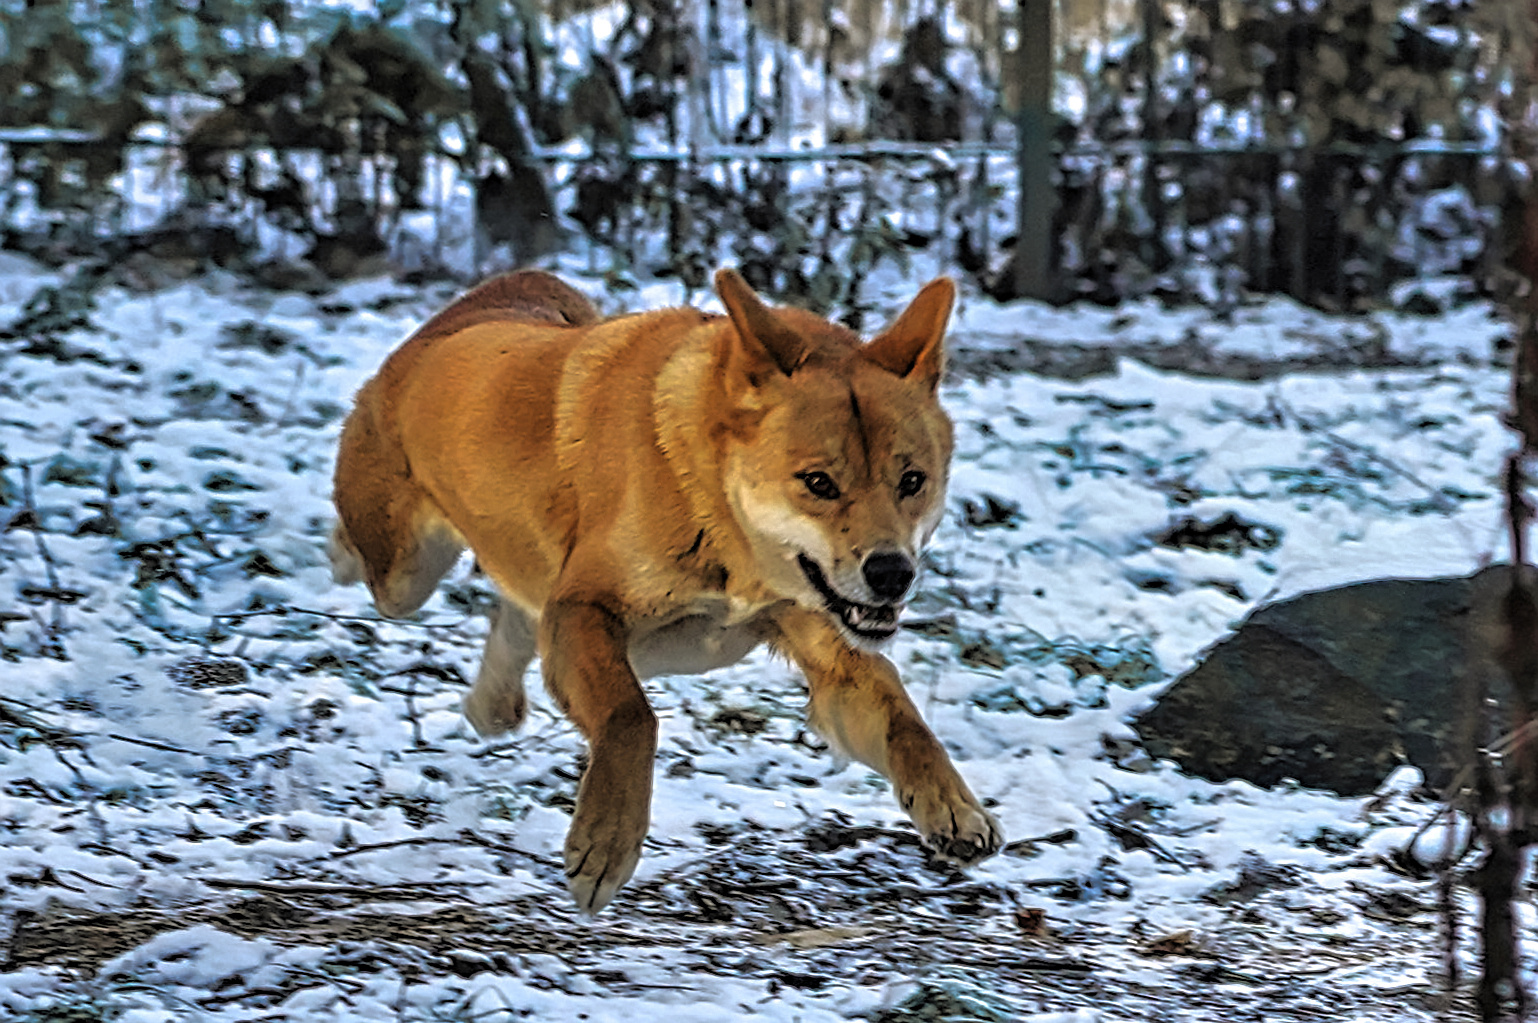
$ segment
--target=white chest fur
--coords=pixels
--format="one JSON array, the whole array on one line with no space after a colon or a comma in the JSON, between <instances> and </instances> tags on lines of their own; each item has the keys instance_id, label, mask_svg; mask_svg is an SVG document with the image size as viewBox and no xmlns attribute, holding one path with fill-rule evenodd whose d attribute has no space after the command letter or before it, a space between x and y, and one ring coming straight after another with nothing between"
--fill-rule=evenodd
<instances>
[{"instance_id":1,"label":"white chest fur","mask_svg":"<svg viewBox=\"0 0 1538 1023\"><path fill-rule=\"evenodd\" d=\"M632 666L640 678L668 674L698 674L733 664L741 660L769 636L768 607L745 610L732 601L712 598L700 601L682 613L657 623L637 627L630 642L629 655Z\"/></svg>"}]
</instances>

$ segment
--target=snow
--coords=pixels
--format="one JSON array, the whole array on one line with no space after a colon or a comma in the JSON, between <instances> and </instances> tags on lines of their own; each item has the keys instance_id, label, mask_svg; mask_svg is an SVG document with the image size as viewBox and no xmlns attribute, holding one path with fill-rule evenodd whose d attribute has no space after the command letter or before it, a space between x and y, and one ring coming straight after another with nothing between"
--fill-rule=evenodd
<instances>
[{"instance_id":1,"label":"snow","mask_svg":"<svg viewBox=\"0 0 1538 1023\"><path fill-rule=\"evenodd\" d=\"M414 623L379 621L362 588L331 585L324 552L333 446L350 394L449 291L366 280L318 298L272 294L217 275L152 295L107 290L65 362L0 341L1 612L25 616L0 630L0 877L12 958L0 981L0 1013L21 1020L84 1005L122 1020L742 1019L971 1018L1106 1023L1264 999L1279 1018L1428 1019L1438 967L1430 880L1395 872L1397 850L1432 860L1444 841L1406 768L1370 800L1191 779L1136 752L1128 721L1259 602L1375 577L1464 574L1505 555L1496 472L1513 440L1500 423L1509 377L1491 358L1507 327L1479 303L1432 318L1333 319L1278 299L1217 315L1135 302L1113 310L965 301L952 335L959 353L1002 350L1025 339L1106 347L1190 345L1300 369L1247 381L1192 376L1120 358L1110 373L1066 381L1015 373L952 379L941 394L958 425L950 508L894 658L922 711L1014 844L964 877L925 860L885 781L860 765L839 763L805 727L795 673L764 654L707 677L666 677L649 684L662 724L651 833L637 877L596 922L571 910L558 863L583 744L534 683L526 728L495 745L477 742L456 711L484 635L485 587L463 566ZM1158 547L1153 536L1187 514L1208 520L1227 511L1269 528L1279 543L1233 555ZM0 253L0 324L14 321L49 273ZM680 303L677 285L648 285L622 302L579 280L608 309ZM1351 350L1367 342L1403 357L1400 369L1352 369ZM1131 815L1153 843L1125 849L1106 821ZM1423 908L1400 918L1373 911L1373 899L1400 892ZM1250 874L1279 878L1246 901L1221 894ZM1190 929L1191 952L1150 952L1150 941ZM895 305L918 280L880 281ZM1017 919L1025 909L1045 912L1040 935ZM30 492L42 533L18 519ZM80 528L109 513L117 533Z\"/></svg>"}]
</instances>

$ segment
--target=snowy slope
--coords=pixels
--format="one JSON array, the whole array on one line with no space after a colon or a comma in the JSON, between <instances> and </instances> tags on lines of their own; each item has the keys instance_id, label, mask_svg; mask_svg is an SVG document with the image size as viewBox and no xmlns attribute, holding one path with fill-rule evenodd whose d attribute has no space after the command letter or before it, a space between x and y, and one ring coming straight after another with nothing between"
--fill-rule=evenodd
<instances>
[{"instance_id":1,"label":"snowy slope","mask_svg":"<svg viewBox=\"0 0 1538 1023\"><path fill-rule=\"evenodd\" d=\"M507 743L478 743L456 711L484 633L485 586L462 569L415 623L379 621L361 588L333 587L323 554L332 450L347 400L390 348L449 294L374 280L313 300L211 278L152 295L105 292L87 330L43 350L16 339L0 347L0 658L0 919L10 940L0 1017L37 1020L849 1019L1146 1020L1432 1019L1439 959L1432 882L1397 853L1433 813L1405 769L1372 800L1192 780L1138 752L1126 721L1258 602L1366 578L1467 573L1503 553L1494 472L1511 440L1498 422L1508 380L1488 359L1502 326L1477 306L1436 321L1383 322L1386 344L1449 355L1438 368L1297 373L1254 383L1195 378L1122 361L1114 373L1069 383L1018 374L954 381L943 395L959 426L951 508L895 656L916 699L980 796L995 801L1011 846L965 876L928 862L881 778L835 760L803 726L800 685L787 666L760 655L729 671L650 684L663 726L651 834L637 878L595 923L570 910L558 861L582 744L535 684L530 724ZM1019 336L1144 342L1166 328L1151 309L1057 312L971 301L957 322L956 345L978 351ZM1281 543L1235 555L1157 547L1151 536L1183 516L1229 512L1272 529ZM1300 310L1276 304L1241 312L1242 330L1206 321L1167 329L1232 345L1275 345L1325 329ZM0 261L0 323L12 322L48 275L9 256ZM655 288L634 304L673 300Z\"/></svg>"}]
</instances>

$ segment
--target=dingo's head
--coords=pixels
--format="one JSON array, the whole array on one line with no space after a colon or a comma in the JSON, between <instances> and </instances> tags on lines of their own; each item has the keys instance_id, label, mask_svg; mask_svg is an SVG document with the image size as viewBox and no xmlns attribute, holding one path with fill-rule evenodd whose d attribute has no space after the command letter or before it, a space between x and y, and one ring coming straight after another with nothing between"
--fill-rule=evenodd
<instances>
[{"instance_id":1,"label":"dingo's head","mask_svg":"<svg viewBox=\"0 0 1538 1023\"><path fill-rule=\"evenodd\" d=\"M737 273L724 269L716 275L716 287L735 329L724 382L734 410L722 440L727 494L737 521L748 537L764 581L779 595L831 615L851 639L870 643L891 638L916 576L919 554L942 518L953 431L935 395L943 366L943 335L955 297L955 285L945 277L927 284L893 324L867 344L848 330L801 310L766 307Z\"/></svg>"}]
</instances>

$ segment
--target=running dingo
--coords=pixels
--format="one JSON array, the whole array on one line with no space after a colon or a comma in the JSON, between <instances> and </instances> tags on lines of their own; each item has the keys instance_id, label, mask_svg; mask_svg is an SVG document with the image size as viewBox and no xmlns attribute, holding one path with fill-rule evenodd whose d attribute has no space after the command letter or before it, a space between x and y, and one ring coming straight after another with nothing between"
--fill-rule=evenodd
<instances>
[{"instance_id":1,"label":"running dingo","mask_svg":"<svg viewBox=\"0 0 1538 1023\"><path fill-rule=\"evenodd\" d=\"M564 852L570 888L580 909L597 913L632 875L648 827L658 726L639 679L670 672L703 672L735 662L765 642L797 663L809 682L811 725L833 745L884 774L927 845L949 859L966 864L994 854L1002 842L998 824L975 798L910 700L881 645L893 636L916 577L919 554L943 516L953 430L936 397L955 286L945 277L927 284L889 327L870 341L808 312L765 305L736 272L722 269L714 280L727 316L681 307L601 319L583 295L547 273L524 271L492 279L457 300L408 339L361 390L342 431L333 495L340 516L329 545L337 581L366 581L382 614L398 617L416 612L467 546L502 597L464 714L483 737L515 729L525 716L524 671L537 653L548 691L591 744Z\"/></svg>"}]
</instances>

